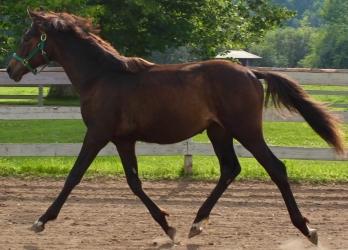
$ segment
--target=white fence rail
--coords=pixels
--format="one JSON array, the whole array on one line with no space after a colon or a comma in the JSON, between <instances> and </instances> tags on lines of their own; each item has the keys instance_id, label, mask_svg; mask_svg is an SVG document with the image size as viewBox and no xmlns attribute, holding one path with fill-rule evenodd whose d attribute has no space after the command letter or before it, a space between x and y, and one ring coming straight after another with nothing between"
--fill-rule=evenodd
<instances>
[{"instance_id":1,"label":"white fence rail","mask_svg":"<svg viewBox=\"0 0 348 250\"><path fill-rule=\"evenodd\" d=\"M348 69L322 69L300 68L283 68L261 67L256 67L254 68L263 71L271 71L285 74L292 78L296 80L300 83L304 85L323 85L344 86L348 86Z\"/></svg>"},{"instance_id":2,"label":"white fence rail","mask_svg":"<svg viewBox=\"0 0 348 250\"><path fill-rule=\"evenodd\" d=\"M58 119L56 120L65 119L82 119L79 107L54 107L46 106L42 107L24 106L0 106L0 120L25 120L40 119L44 120L51 119ZM292 121L296 122L299 121L303 121L303 119L300 115L294 114L290 114L284 111L281 115L278 110L268 109L264 113L264 120L269 121L284 121L282 122ZM348 122L348 111L342 111L333 113L337 114L344 122Z\"/></svg>"},{"instance_id":3,"label":"white fence rail","mask_svg":"<svg viewBox=\"0 0 348 250\"><path fill-rule=\"evenodd\" d=\"M82 144L80 143L54 143L32 144L18 143L14 144L6 143L2 143L0 146L0 156L77 156L81 148ZM136 150L137 155L165 156L172 155L198 155L211 156L215 155L211 143L200 143L189 141L167 145L163 145L144 143L137 143ZM313 160L348 160L344 158L337 156L333 150L329 148L315 148L293 147L284 147L272 146L271 149L279 158ZM112 144L108 144L99 154L99 156L110 156L117 155L117 152L115 148ZM240 145L235 145L235 149L238 156L245 157L253 157L245 148Z\"/></svg>"},{"instance_id":4,"label":"white fence rail","mask_svg":"<svg viewBox=\"0 0 348 250\"><path fill-rule=\"evenodd\" d=\"M302 84L317 85L325 85L348 86L348 69L321 69L299 68L281 68L259 67L254 67L255 69L263 71L271 71L276 72L283 73L297 80ZM0 85L11 85L36 86L40 85L44 86L59 85L67 85L71 84L67 76L64 71L61 67L49 67L37 75L27 74L23 76L23 79L18 83L9 78L5 69L0 69Z\"/></svg>"}]
</instances>

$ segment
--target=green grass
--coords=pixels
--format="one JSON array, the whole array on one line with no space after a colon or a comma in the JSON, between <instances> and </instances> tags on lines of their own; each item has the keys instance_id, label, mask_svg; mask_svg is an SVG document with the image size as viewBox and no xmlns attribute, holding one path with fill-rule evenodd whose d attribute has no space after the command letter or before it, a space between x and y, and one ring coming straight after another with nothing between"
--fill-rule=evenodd
<instances>
[{"instance_id":1,"label":"green grass","mask_svg":"<svg viewBox=\"0 0 348 250\"><path fill-rule=\"evenodd\" d=\"M78 106L80 105L79 100L78 98L48 98L47 96L49 89L49 87L45 87L43 88L44 100L44 105L49 106ZM36 87L0 87L0 95L38 95L38 88ZM0 104L3 105L37 105L37 98L33 98L35 99L0 99Z\"/></svg>"},{"instance_id":2,"label":"green grass","mask_svg":"<svg viewBox=\"0 0 348 250\"><path fill-rule=\"evenodd\" d=\"M312 96L315 100L329 104L347 104L348 106L348 96L330 95L312 95ZM348 91L348 86L338 86L308 85L301 85L303 86L305 90L316 90L335 91ZM340 108L342 107L339 108L335 107L337 108L332 108L333 110L342 111L348 110L348 107Z\"/></svg>"},{"instance_id":3,"label":"green grass","mask_svg":"<svg viewBox=\"0 0 348 250\"><path fill-rule=\"evenodd\" d=\"M0 171L0 176L30 177L34 176L43 177L51 177L58 178L66 176L74 162L75 157L1 157L0 162L1 166ZM290 180L294 181L323 182L348 182L348 168L346 162L332 161L319 161L285 160ZM139 173L142 179L154 180L161 179L174 179L185 178L182 167L183 161L183 156L163 156L159 157L143 156L139 158ZM97 176L107 177L124 176L122 166L118 157L98 157L94 162L86 174L86 178L99 177ZM216 157L204 156L194 156L193 174L190 178L198 180L217 180L219 176L219 169ZM269 180L268 176L260 165L253 159L244 159L240 159L242 167L242 171L237 180Z\"/></svg>"},{"instance_id":4,"label":"green grass","mask_svg":"<svg viewBox=\"0 0 348 250\"><path fill-rule=\"evenodd\" d=\"M0 120L0 143L75 143L82 142L83 137L86 130L82 120ZM305 122L264 122L264 131L266 139L269 145L290 146L319 147L327 147L327 145ZM193 140L197 142L209 142L206 132L196 136ZM348 124L343 126L343 127L348 142Z\"/></svg>"},{"instance_id":5,"label":"green grass","mask_svg":"<svg viewBox=\"0 0 348 250\"><path fill-rule=\"evenodd\" d=\"M264 122L264 133L266 140L269 145L286 146L292 146L315 147L328 147L325 141L320 138L310 127L307 123L301 122ZM206 133L202 133L194 138L194 141L199 142L207 142L209 141ZM343 130L346 136L346 140L348 141L348 124L343 125Z\"/></svg>"},{"instance_id":6,"label":"green grass","mask_svg":"<svg viewBox=\"0 0 348 250\"><path fill-rule=\"evenodd\" d=\"M58 99L54 98L49 98L45 97L43 101L43 105L46 106L80 106L80 104L79 99L73 98L62 98ZM38 105L38 103L37 99L0 99L0 105L19 105L34 106Z\"/></svg>"},{"instance_id":7,"label":"green grass","mask_svg":"<svg viewBox=\"0 0 348 250\"><path fill-rule=\"evenodd\" d=\"M16 120L12 121L2 120L0 122L0 142L4 143L67 143L82 142L83 136L86 130L82 120Z\"/></svg>"},{"instance_id":8,"label":"green grass","mask_svg":"<svg viewBox=\"0 0 348 250\"><path fill-rule=\"evenodd\" d=\"M81 120L39 120L9 121L1 120L0 125L0 143L74 143L82 141L85 128ZM61 177L66 176L76 157L0 157L0 176L38 176ZM348 182L348 169L346 161L317 161L285 160L290 178L294 181L329 182ZM327 145L304 123L265 122L265 134L268 142L273 145L317 147L323 147ZM140 177L147 179L176 179L185 177L182 166L184 161L182 156L144 156L139 158ZM194 162L193 175L189 178L204 180L216 180L219 175L218 161L216 157L202 156L194 156ZM101 176L123 176L123 171L118 157L98 157L86 175L90 177ZM244 180L265 180L269 179L262 167L253 159L240 159L242 166L242 172L239 179ZM204 133L195 137L193 141L202 142L208 142L208 136ZM343 126L347 135L348 125Z\"/></svg>"},{"instance_id":9,"label":"green grass","mask_svg":"<svg viewBox=\"0 0 348 250\"><path fill-rule=\"evenodd\" d=\"M0 87L0 95L34 95L38 94L38 88L36 87ZM46 96L49 90L49 88L48 87L44 87L43 90L44 96Z\"/></svg>"},{"instance_id":10,"label":"green grass","mask_svg":"<svg viewBox=\"0 0 348 250\"><path fill-rule=\"evenodd\" d=\"M341 86L325 85L302 85L302 87L306 90L320 90L337 91L348 91L348 86Z\"/></svg>"}]
</instances>

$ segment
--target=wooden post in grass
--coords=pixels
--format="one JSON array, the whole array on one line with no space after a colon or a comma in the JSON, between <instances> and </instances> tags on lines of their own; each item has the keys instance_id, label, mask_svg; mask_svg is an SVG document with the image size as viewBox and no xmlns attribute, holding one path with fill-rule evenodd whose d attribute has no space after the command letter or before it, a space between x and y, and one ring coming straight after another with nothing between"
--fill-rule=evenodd
<instances>
[{"instance_id":1,"label":"wooden post in grass","mask_svg":"<svg viewBox=\"0 0 348 250\"><path fill-rule=\"evenodd\" d=\"M193 159L192 155L186 155L188 154L184 155L184 171L185 175L191 175L192 173L192 159Z\"/></svg>"},{"instance_id":2,"label":"wooden post in grass","mask_svg":"<svg viewBox=\"0 0 348 250\"><path fill-rule=\"evenodd\" d=\"M186 152L184 156L184 174L187 175L191 175L192 173L193 157L190 151L190 144L192 140L193 139L190 139L186 141Z\"/></svg>"}]
</instances>

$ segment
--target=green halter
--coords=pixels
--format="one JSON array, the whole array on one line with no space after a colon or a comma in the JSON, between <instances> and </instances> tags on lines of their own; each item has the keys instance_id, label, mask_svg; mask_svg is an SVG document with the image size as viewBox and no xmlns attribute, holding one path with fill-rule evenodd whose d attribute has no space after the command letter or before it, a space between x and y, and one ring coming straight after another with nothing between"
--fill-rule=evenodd
<instances>
[{"instance_id":1,"label":"green halter","mask_svg":"<svg viewBox=\"0 0 348 250\"><path fill-rule=\"evenodd\" d=\"M41 54L44 58L46 62L46 65L42 67L40 71L39 72L43 70L44 67L46 67L50 60L49 59L46 52L44 50L45 44L47 37L48 36L44 33L42 33L40 39L40 41L35 48L34 48L30 51L28 56L25 58L20 57L20 56L15 53L11 56L15 59L20 62L27 68L35 75L38 73L37 69L35 69L30 65L29 60L36 56L40 51L41 53Z\"/></svg>"}]
</instances>

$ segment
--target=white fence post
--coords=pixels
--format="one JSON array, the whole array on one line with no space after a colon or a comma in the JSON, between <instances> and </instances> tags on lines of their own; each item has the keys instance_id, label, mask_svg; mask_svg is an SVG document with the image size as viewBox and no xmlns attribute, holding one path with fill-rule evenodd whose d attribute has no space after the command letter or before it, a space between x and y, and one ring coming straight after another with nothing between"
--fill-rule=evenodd
<instances>
[{"instance_id":1,"label":"white fence post","mask_svg":"<svg viewBox=\"0 0 348 250\"><path fill-rule=\"evenodd\" d=\"M192 174L193 158L190 147L190 145L192 141L191 137L190 139L186 141L186 151L184 157L184 174L186 175L190 175Z\"/></svg>"}]
</instances>

